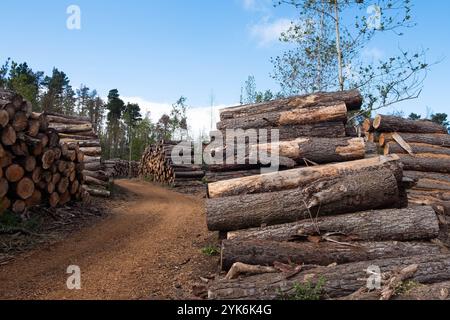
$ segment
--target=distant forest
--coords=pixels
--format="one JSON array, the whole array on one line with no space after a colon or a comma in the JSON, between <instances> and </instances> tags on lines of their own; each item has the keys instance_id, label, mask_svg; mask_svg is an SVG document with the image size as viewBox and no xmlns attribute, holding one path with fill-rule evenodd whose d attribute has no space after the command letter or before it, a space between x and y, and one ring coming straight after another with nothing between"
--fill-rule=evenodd
<instances>
[{"instance_id":1,"label":"distant forest","mask_svg":"<svg viewBox=\"0 0 450 320\"><path fill-rule=\"evenodd\" d=\"M138 160L146 147L150 144L163 139L169 140L186 138L188 134L188 128L186 114L187 106L185 97L181 97L172 106L171 112L162 116L156 124L151 121L149 113L143 115L139 104L126 103L122 100L117 89L110 90L105 102L99 95L97 91L83 84L78 88L73 87L67 74L57 68L53 68L51 75L47 75L41 71L33 71L26 62L19 63L8 58L5 63L0 66L0 88L14 90L32 103L35 112L51 112L89 118L93 124L95 132L101 140L104 159L112 159L116 158Z\"/></svg>"}]
</instances>

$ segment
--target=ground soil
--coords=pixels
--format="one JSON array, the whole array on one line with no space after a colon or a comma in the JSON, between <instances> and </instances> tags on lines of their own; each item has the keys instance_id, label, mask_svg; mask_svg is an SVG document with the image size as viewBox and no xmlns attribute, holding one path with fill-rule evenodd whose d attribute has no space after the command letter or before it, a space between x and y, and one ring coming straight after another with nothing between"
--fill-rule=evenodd
<instances>
[{"instance_id":1,"label":"ground soil","mask_svg":"<svg viewBox=\"0 0 450 320\"><path fill-rule=\"evenodd\" d=\"M69 234L63 239L47 245L39 245L30 252L22 253L6 264L0 267L0 299L181 299L194 298L192 289L214 275L218 269L218 258L205 255L201 249L210 245L217 246L217 234L209 233L206 228L204 206L204 201L201 197L185 195L149 183L136 180L121 180L116 182L115 197L103 203L111 212L106 218L96 219L89 225ZM69 276L66 272L69 265L78 265L81 270L81 290L67 290L66 281Z\"/></svg>"}]
</instances>

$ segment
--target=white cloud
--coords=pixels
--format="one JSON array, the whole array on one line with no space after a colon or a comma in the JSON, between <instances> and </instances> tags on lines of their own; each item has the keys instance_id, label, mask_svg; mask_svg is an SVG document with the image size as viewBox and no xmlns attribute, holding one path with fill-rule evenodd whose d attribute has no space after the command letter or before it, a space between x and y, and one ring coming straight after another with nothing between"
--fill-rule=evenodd
<instances>
[{"instance_id":1,"label":"white cloud","mask_svg":"<svg viewBox=\"0 0 450 320\"><path fill-rule=\"evenodd\" d=\"M189 107L187 110L187 117L190 135L196 138L203 132L207 134L211 131L211 106L205 106L203 107ZM126 103L137 103L141 108L141 113L144 117L148 111L150 113L150 117L155 124L160 119L163 114L169 114L172 108L172 103L159 103L146 100L140 97L120 97ZM228 105L220 105L212 107L212 118L213 130L216 130L216 124L219 120L219 110L228 107Z\"/></svg>"},{"instance_id":2,"label":"white cloud","mask_svg":"<svg viewBox=\"0 0 450 320\"><path fill-rule=\"evenodd\" d=\"M384 53L381 49L374 47L372 48L365 48L363 51L363 56L367 59L371 61L377 61L383 58L384 54Z\"/></svg>"},{"instance_id":3,"label":"white cloud","mask_svg":"<svg viewBox=\"0 0 450 320\"><path fill-rule=\"evenodd\" d=\"M266 11L269 9L272 0L240 0L245 10L252 11Z\"/></svg>"},{"instance_id":4,"label":"white cloud","mask_svg":"<svg viewBox=\"0 0 450 320\"><path fill-rule=\"evenodd\" d=\"M281 18L270 22L266 20L259 23L255 24L250 27L250 32L251 36L255 38L258 42L260 46L267 46L273 43L278 41L282 33L286 31L290 28L291 24L290 20L285 18Z\"/></svg>"}]
</instances>

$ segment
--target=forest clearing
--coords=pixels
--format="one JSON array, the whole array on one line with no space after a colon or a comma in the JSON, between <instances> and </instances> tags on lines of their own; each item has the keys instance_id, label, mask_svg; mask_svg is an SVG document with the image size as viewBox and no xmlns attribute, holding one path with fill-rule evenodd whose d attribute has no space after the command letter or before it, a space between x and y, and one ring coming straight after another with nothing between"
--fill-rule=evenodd
<instances>
[{"instance_id":1,"label":"forest clearing","mask_svg":"<svg viewBox=\"0 0 450 320\"><path fill-rule=\"evenodd\" d=\"M8 13L0 22L6 31L15 26L0 44L0 77L0 300L95 300L172 301L182 315L219 315L218 302L225 312L259 312L259 316L268 316L272 306L284 306L287 301L450 300L450 120L444 94L448 88L449 62L443 57L450 49L435 30L446 30L449 1L428 3L406 0L252 0L189 2L179 0L101 4L85 0L67 6L43 0L23 7L9 0L1 7ZM21 24L11 18L20 16Z\"/></svg>"}]
</instances>

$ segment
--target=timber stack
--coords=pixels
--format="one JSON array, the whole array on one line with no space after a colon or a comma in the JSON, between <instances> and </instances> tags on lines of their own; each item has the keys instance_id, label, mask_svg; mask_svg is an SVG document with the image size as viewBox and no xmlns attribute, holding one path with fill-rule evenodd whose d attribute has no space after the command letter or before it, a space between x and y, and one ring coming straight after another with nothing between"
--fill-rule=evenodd
<instances>
[{"instance_id":1,"label":"timber stack","mask_svg":"<svg viewBox=\"0 0 450 320\"><path fill-rule=\"evenodd\" d=\"M116 178L137 178L139 175L139 163L135 161L130 161L119 159L112 159L110 160L105 160L104 163L105 169L108 177L115 179Z\"/></svg>"},{"instance_id":2,"label":"timber stack","mask_svg":"<svg viewBox=\"0 0 450 320\"><path fill-rule=\"evenodd\" d=\"M98 136L95 132L91 120L87 117L62 115L62 114L47 112L45 114L49 122L49 127L55 130L60 135L61 143L65 143L70 146L79 145L80 150L85 154L84 161L84 174L86 177L86 183L85 188L91 196L110 197L110 191L108 191L109 181L103 164L101 159L102 151L100 140Z\"/></svg>"},{"instance_id":3,"label":"timber stack","mask_svg":"<svg viewBox=\"0 0 450 320\"><path fill-rule=\"evenodd\" d=\"M392 116L378 115L373 121L367 120L364 126L368 127L379 146L383 151L385 155L392 154L397 154L403 164L405 177L413 181L412 186L408 191L409 202L412 204L438 206L449 209L450 207L450 136L446 128L438 124L425 120L410 120Z\"/></svg>"},{"instance_id":4,"label":"timber stack","mask_svg":"<svg viewBox=\"0 0 450 320\"><path fill-rule=\"evenodd\" d=\"M364 290L367 268L374 265L380 266L389 279L411 279L426 284L444 283L450 280L450 257L441 242L442 229L435 208L428 206L408 206L408 197L413 200L411 191L405 189L412 184L410 179L404 177L403 169L412 170L402 153L379 155L377 141L383 137L377 131L378 118L357 132L345 131L344 106L350 111L362 102L339 105L337 100L328 101L341 118L327 113L326 119L342 119L342 136L323 135L316 137L309 135L292 136L277 143L281 162L286 158L295 161L294 169L257 175L244 176L208 184L206 212L208 230L220 232L224 239L221 246L221 269L227 273L225 278L214 281L208 288L208 298L213 299L279 299L293 297L299 285L312 286L320 285L320 279L326 279L321 294L323 298L343 298ZM308 114L306 102L298 108L289 113L283 105L269 110L283 114L278 116L265 114L260 119L251 105L247 114L244 107L230 108L238 112L235 120L226 108L221 120L243 129L251 129L245 124L252 123L259 129L266 118L279 125L286 124L283 119L298 121L297 126L307 125L297 115L308 117L321 108L316 103ZM411 124L408 130L414 130L422 136L431 130L439 141L445 141L443 129L427 122ZM246 145L246 156L261 150L270 152L273 144ZM385 123L384 132L394 132L392 122ZM392 298L384 289L376 292L382 298ZM354 137L367 132L366 139ZM312 98L302 97L306 101L317 101ZM441 175L446 170L439 166ZM337 94L325 94L328 98Z\"/></svg>"},{"instance_id":5,"label":"timber stack","mask_svg":"<svg viewBox=\"0 0 450 320\"><path fill-rule=\"evenodd\" d=\"M25 212L27 208L48 203L52 207L65 204L73 200L80 200L86 196L82 186L84 182L83 168L85 155L77 143L69 143L61 141L57 131L49 126L49 120L45 115L32 112L32 104L25 100L19 95L11 91L0 89L0 122L1 132L0 155L0 201L2 209L8 209L18 214Z\"/></svg>"},{"instance_id":6,"label":"timber stack","mask_svg":"<svg viewBox=\"0 0 450 320\"><path fill-rule=\"evenodd\" d=\"M139 166L139 176L151 180L151 181L174 186L186 186L190 184L201 183L205 175L201 165L194 164L194 149L190 148L190 154L186 155L185 154L187 161L180 164L176 160L175 164L172 157L173 149L180 143L173 141L162 141L154 145L147 147L142 156ZM184 157L182 153L176 156ZM185 150L189 148L182 148Z\"/></svg>"},{"instance_id":7,"label":"timber stack","mask_svg":"<svg viewBox=\"0 0 450 320\"><path fill-rule=\"evenodd\" d=\"M359 110L362 105L362 97L358 90L330 93L319 93L311 95L298 96L261 103L227 108L220 111L220 122L216 124L224 139L224 148L213 148L209 151L213 157L222 158L224 164L208 165L207 181L211 182L247 176L249 172L271 165L270 160L262 159L261 154L270 158L274 147L279 155L276 159L281 170L286 170L298 167L356 160L366 158L366 145L363 138L353 136L347 136L346 126L349 112ZM246 158L238 164L237 157L239 152L234 145L227 144L227 140L234 141L234 136L227 139L227 134L237 135L237 139L243 142L241 153ZM272 141L271 129L279 130L279 141ZM267 130L268 135L267 139L260 139L259 130ZM247 130L244 137L239 138L239 130ZM250 131L254 131L254 137L249 138ZM234 152L227 152L227 148L234 148Z\"/></svg>"},{"instance_id":8,"label":"timber stack","mask_svg":"<svg viewBox=\"0 0 450 320\"><path fill-rule=\"evenodd\" d=\"M426 284L450 281L450 257L443 246L434 242L440 235L439 219L434 209L428 206L408 207L405 193L402 164L398 155L387 155L346 162L300 168L208 184L207 223L209 230L222 232L221 263L222 270L228 272L225 278L214 281L208 288L208 298L213 299L280 299L293 297L299 285L322 286L321 298L342 298L364 289L367 277L366 270L371 266L379 266L388 277L394 278L403 272L415 281ZM322 278L326 283L320 284Z\"/></svg>"}]
</instances>

